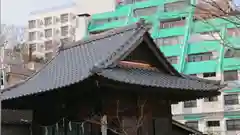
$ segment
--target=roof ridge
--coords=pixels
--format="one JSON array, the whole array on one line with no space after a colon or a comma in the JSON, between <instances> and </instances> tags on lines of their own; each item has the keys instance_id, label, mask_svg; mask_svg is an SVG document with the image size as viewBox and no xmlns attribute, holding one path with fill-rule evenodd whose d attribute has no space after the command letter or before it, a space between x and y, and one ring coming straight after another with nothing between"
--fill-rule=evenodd
<instances>
[{"instance_id":1,"label":"roof ridge","mask_svg":"<svg viewBox=\"0 0 240 135\"><path fill-rule=\"evenodd\" d=\"M64 46L59 48L59 51L57 51L57 54L50 60L40 69L36 72L34 73L26 79L16 84L14 84L4 89L3 89L1 93L8 91L13 88L23 84L28 81L39 73L53 61L62 51L76 47L80 46L81 45L87 45L87 43L88 43L99 40L116 35L122 33L127 32L125 31L130 31L134 29L136 29L141 30L145 25L144 21L141 21L131 25L125 27L114 29L119 31L111 31L102 35L97 36L93 38L86 39L80 40L76 42L75 41L73 46L64 47ZM93 68L92 71L93 73L95 70L95 68L106 68L100 66L105 66L105 64L103 64L107 61L108 63L112 58L114 56L110 55L110 56L98 65L94 66L94 70ZM115 50L118 52L112 52L116 55L126 43L121 46L122 47ZM130 38L125 42L129 42Z\"/></svg>"},{"instance_id":2,"label":"roof ridge","mask_svg":"<svg viewBox=\"0 0 240 135\"><path fill-rule=\"evenodd\" d=\"M137 29L143 27L145 27L145 22L143 22L139 21L139 22L123 27L116 28L109 30L102 34L96 35L91 36L81 40L76 41L74 45L70 46L64 46L58 50L61 51L76 47L81 45L85 45L91 42L96 41L110 37L117 35L121 33L123 33L127 31L132 31L130 30Z\"/></svg>"}]
</instances>

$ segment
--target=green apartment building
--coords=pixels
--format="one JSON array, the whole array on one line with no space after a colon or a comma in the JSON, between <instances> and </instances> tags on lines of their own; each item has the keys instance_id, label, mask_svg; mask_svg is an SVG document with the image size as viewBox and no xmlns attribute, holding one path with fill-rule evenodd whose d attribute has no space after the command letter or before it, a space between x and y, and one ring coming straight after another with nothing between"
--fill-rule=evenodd
<instances>
[{"instance_id":1,"label":"green apartment building","mask_svg":"<svg viewBox=\"0 0 240 135\"><path fill-rule=\"evenodd\" d=\"M88 28L87 35L96 34L111 29L135 23L141 18L144 18L151 27L150 33L161 50L176 69L183 73L214 80L219 79L229 83L229 88L224 89L220 96L206 99L201 99L172 105L173 118L179 121L206 133L209 132L214 132L223 135L228 135L240 133L240 88L237 87L239 78L240 80L240 58L230 49L240 47L240 31L238 31L238 20L240 23L240 17L236 16L231 16L224 18L216 18L208 19L204 21L200 19L197 14L198 10L194 5L200 3L194 0L189 1L183 0L165 0L136 0L126 1L117 1L118 5L116 7L115 11L96 14L92 15Z\"/></svg>"}]
</instances>

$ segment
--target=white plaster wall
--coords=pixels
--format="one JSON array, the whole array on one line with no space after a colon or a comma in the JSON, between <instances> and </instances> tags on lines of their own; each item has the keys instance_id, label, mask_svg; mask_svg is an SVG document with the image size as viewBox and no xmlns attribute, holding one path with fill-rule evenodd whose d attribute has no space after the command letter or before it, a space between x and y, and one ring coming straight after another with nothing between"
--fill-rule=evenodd
<instances>
[{"instance_id":1,"label":"white plaster wall","mask_svg":"<svg viewBox=\"0 0 240 135\"><path fill-rule=\"evenodd\" d=\"M116 7L116 0L89 0L85 1L81 0L75 0L74 2L76 3L77 9L77 13L80 14L87 13L91 15L94 14L108 12L114 11Z\"/></svg>"},{"instance_id":2,"label":"white plaster wall","mask_svg":"<svg viewBox=\"0 0 240 135\"><path fill-rule=\"evenodd\" d=\"M88 23L89 19L86 17L77 17L77 23L76 32L76 36L75 34L76 41L80 40L86 36L87 31L88 27Z\"/></svg>"}]
</instances>

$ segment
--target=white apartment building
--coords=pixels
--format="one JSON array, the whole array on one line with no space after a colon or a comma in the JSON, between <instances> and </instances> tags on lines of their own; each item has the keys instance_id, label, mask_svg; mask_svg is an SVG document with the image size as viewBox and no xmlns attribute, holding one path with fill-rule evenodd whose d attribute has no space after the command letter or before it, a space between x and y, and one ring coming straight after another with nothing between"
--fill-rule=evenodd
<instances>
[{"instance_id":1,"label":"white apartment building","mask_svg":"<svg viewBox=\"0 0 240 135\"><path fill-rule=\"evenodd\" d=\"M197 77L208 79L217 80L223 80L227 82L229 88L224 88L220 96L214 97L201 99L190 101L185 102L181 102L177 104L172 105L173 119L177 120L201 131L205 133L213 133L217 135L236 135L240 134L239 128L240 124L240 95L239 91L240 91L239 87L240 85L239 81L240 77L240 71L236 70L231 71L227 71L222 74L213 75L209 74L198 74Z\"/></svg>"},{"instance_id":2,"label":"white apartment building","mask_svg":"<svg viewBox=\"0 0 240 135\"><path fill-rule=\"evenodd\" d=\"M30 14L28 24L27 35L27 42L32 51L32 55L35 56L45 58L52 57L57 48L58 45L62 44L66 44L73 41L79 40L85 37L86 35L88 24L88 18L83 14L93 14L112 11L115 10L116 1L111 0L107 0L101 1L91 0L85 1L75 0L73 4L68 5L61 7L55 7L50 9L46 9L42 11L37 11Z\"/></svg>"},{"instance_id":3,"label":"white apartment building","mask_svg":"<svg viewBox=\"0 0 240 135\"><path fill-rule=\"evenodd\" d=\"M37 11L30 14L28 23L27 36L28 34L27 42L32 51L32 55L34 56L46 58L52 57L53 54L61 43L66 44L75 40L75 33L77 25L77 21L75 11L75 4L70 4L72 5L67 5L67 6L48 9L41 11Z\"/></svg>"}]
</instances>

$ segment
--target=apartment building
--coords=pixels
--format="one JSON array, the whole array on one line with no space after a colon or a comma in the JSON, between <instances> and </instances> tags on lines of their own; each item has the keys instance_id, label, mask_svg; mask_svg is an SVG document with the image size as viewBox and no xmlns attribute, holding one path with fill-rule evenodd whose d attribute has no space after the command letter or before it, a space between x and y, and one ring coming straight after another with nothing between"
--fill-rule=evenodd
<instances>
[{"instance_id":1,"label":"apartment building","mask_svg":"<svg viewBox=\"0 0 240 135\"><path fill-rule=\"evenodd\" d=\"M32 12L29 17L28 26L27 33L28 31L28 37L27 42L30 48L32 55L37 57L38 58L46 58L48 59L52 57L56 51L57 47L61 44L68 44L68 42L76 41L75 40L75 29L77 25L77 21L75 13L75 4L72 4L61 7L55 7L50 9L46 9L42 11L40 11Z\"/></svg>"},{"instance_id":2,"label":"apartment building","mask_svg":"<svg viewBox=\"0 0 240 135\"><path fill-rule=\"evenodd\" d=\"M112 29L128 25L136 22L143 17L151 27L149 31L156 42L167 57L170 63L180 72L191 75L212 80L221 80L224 82L229 84L228 88L223 89L221 95L217 97L211 97L194 101L181 102L177 104L172 105L173 118L194 128L206 133L213 133L219 135L235 135L240 133L240 90L239 86L240 74L240 60L238 51L231 49L230 45L235 46L239 45L240 29L231 20L236 20L236 16L230 14L238 14L238 12L230 8L229 1L225 0L220 0L214 1L229 14L226 19L218 18L206 14L206 10L199 10L198 5L204 8L208 8L214 13L220 12L214 7L212 7L202 1L192 0L172 0L168 1L162 0L113 0L115 3L113 11L112 11L111 7L108 12L93 14L89 21L86 36L93 35ZM201 18L207 19L204 22Z\"/></svg>"}]
</instances>

